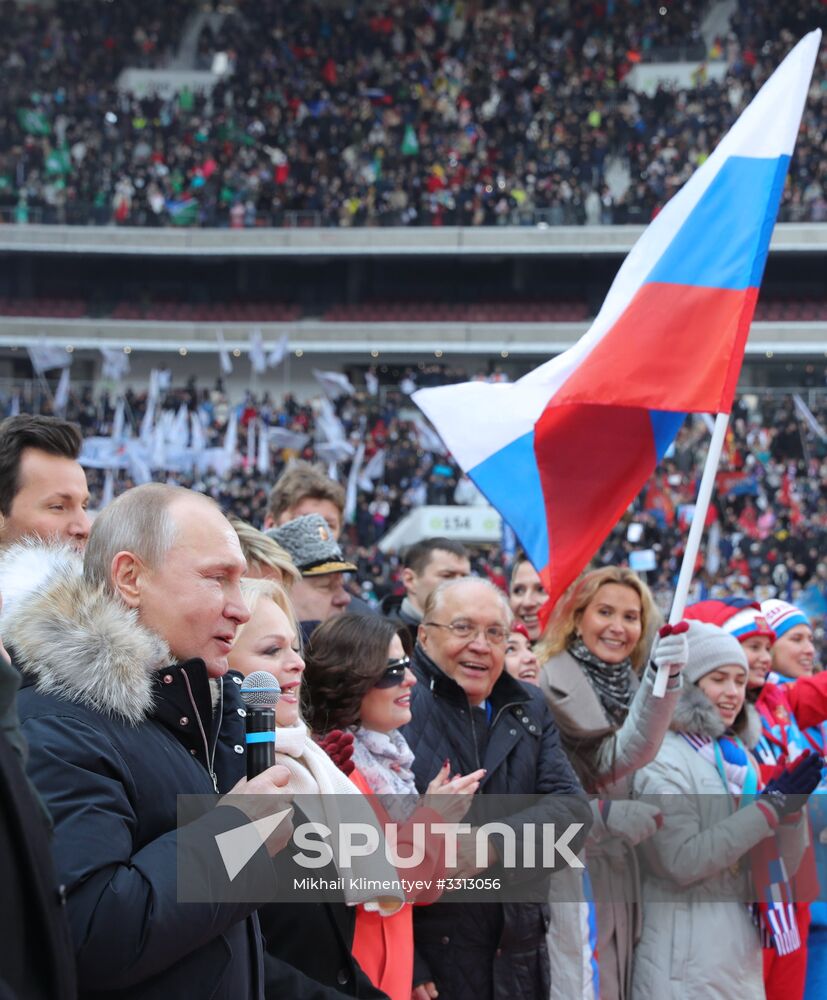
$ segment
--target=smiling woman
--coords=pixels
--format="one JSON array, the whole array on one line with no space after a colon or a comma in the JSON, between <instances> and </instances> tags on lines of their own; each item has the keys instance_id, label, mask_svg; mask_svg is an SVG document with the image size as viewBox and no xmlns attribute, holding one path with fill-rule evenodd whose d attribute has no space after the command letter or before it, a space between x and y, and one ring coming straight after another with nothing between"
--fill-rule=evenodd
<instances>
[{"instance_id":1,"label":"smiling woman","mask_svg":"<svg viewBox=\"0 0 827 1000\"><path fill-rule=\"evenodd\" d=\"M354 729L353 782L366 794L374 794L390 818L401 824L413 824L419 804L413 770L414 756L399 728L411 721L411 691L417 683L406 652L407 630L381 617L346 615L325 622L312 633L307 650L307 676L310 702L309 715L318 734L346 728ZM387 917L358 908L353 953L374 984L393 1000L410 1000L413 975L413 933L411 907ZM449 767L443 765L426 789L430 795L451 796L455 806L463 794L467 803L454 818L461 818L479 787L483 771L451 777ZM428 882L433 872L430 866L426 871L418 870L416 878ZM439 863L426 852L426 867Z\"/></svg>"},{"instance_id":2,"label":"smiling woman","mask_svg":"<svg viewBox=\"0 0 827 1000\"><path fill-rule=\"evenodd\" d=\"M673 671L665 699L652 698L654 670L643 670L657 613L649 589L630 569L607 567L584 574L556 606L537 651L541 666L539 683L561 732L564 747L586 790L599 797L607 817L609 801L627 796L633 772L651 762L668 727L677 697L679 678ZM630 807L628 828L619 830L620 808L612 810L612 832L622 835L602 839L601 814L586 847L589 873L597 899L618 901L613 904L596 904L602 997L623 1000L629 996L636 920L634 904L620 901L638 899L637 870L632 845L655 831L655 821L642 814L647 805L623 802L623 809ZM558 915L559 905L551 913L554 924L571 922L569 914Z\"/></svg>"},{"instance_id":3,"label":"smiling woman","mask_svg":"<svg viewBox=\"0 0 827 1000\"><path fill-rule=\"evenodd\" d=\"M372 821L373 813L357 785L349 780L313 739L300 711L305 664L299 649L299 629L291 602L282 586L271 579L243 579L242 594L250 609L250 621L241 627L229 658L230 668L246 675L263 669L275 676L282 691L276 710L275 760L291 774L285 791L299 797L294 804L309 820L322 822L331 829L341 828L344 809L348 817L363 815ZM288 961L306 975L335 990L346 973L356 995L370 997L379 995L367 981L366 972L354 958L353 936L362 902L382 910L384 915L375 914L377 920L392 920L388 914L401 910L401 897L391 901L353 887L344 886L345 903L300 904L297 908L279 903L266 904L258 912L270 955ZM264 994L267 998L285 995L270 978ZM331 867L330 878L338 875L339 869Z\"/></svg>"},{"instance_id":4,"label":"smiling woman","mask_svg":"<svg viewBox=\"0 0 827 1000\"><path fill-rule=\"evenodd\" d=\"M255 671L265 670L275 676L281 689L281 696L276 708L276 723L278 727L290 727L298 723L302 677L305 667L299 651L299 643L295 618L285 591L281 585L271 580L244 579L241 584L242 594L251 613L250 622L239 628L235 642L228 658L230 667L246 676Z\"/></svg>"},{"instance_id":5,"label":"smiling woman","mask_svg":"<svg viewBox=\"0 0 827 1000\"><path fill-rule=\"evenodd\" d=\"M539 575L525 555L521 554L514 562L509 590L509 601L511 609L515 616L523 622L527 628L529 641L534 642L540 637L542 630L539 619L539 612L548 597Z\"/></svg>"}]
</instances>

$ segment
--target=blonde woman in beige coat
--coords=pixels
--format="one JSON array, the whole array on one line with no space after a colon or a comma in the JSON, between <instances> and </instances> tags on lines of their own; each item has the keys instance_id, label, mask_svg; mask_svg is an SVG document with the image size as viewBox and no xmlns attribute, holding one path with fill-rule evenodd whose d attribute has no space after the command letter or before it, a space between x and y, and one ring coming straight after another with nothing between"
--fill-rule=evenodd
<instances>
[{"instance_id":1,"label":"blonde woman in beige coat","mask_svg":"<svg viewBox=\"0 0 827 1000\"><path fill-rule=\"evenodd\" d=\"M641 931L640 908L632 901L639 898L639 876L634 846L653 834L660 819L657 809L645 803L628 801L633 772L654 760L670 723L681 685L681 669L686 660L686 641L680 630L661 639L649 666L647 654L659 617L647 586L626 568L607 567L583 575L556 606L537 653L541 663L540 684L561 733L563 744L585 789L593 796L594 825L586 846L586 861L595 899L600 1000L626 1000L630 996L633 949ZM559 902L552 906L552 922L582 927L582 906ZM665 698L653 698L652 691L658 663L668 664L670 675ZM584 976L587 981L592 953L587 935L581 935ZM578 996L595 996L592 984L585 980Z\"/></svg>"}]
</instances>

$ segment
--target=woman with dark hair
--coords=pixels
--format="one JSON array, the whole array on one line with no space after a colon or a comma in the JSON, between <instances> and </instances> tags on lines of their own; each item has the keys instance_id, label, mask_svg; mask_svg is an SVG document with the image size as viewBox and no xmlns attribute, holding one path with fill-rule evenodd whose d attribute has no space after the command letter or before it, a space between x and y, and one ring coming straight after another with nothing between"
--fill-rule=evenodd
<instances>
[{"instance_id":1,"label":"woman with dark hair","mask_svg":"<svg viewBox=\"0 0 827 1000\"><path fill-rule=\"evenodd\" d=\"M352 730L354 737L352 781L366 794L377 796L383 810L396 823L414 823L419 804L412 767L414 756L398 728L410 722L410 690L416 683L403 641L404 630L383 618L343 615L324 622L313 632L305 652L307 693L310 697L305 716L316 734L323 735L335 730ZM359 907L352 953L366 973L393 1000L411 1000L414 973L413 929L410 905L388 918ZM455 822L465 814L483 776L482 770L451 778L447 761L426 789L429 796L447 796L444 812ZM428 987L419 985L412 995L430 997ZM441 864L441 857L430 855L431 872ZM421 871L415 878L427 881L429 873Z\"/></svg>"}]
</instances>

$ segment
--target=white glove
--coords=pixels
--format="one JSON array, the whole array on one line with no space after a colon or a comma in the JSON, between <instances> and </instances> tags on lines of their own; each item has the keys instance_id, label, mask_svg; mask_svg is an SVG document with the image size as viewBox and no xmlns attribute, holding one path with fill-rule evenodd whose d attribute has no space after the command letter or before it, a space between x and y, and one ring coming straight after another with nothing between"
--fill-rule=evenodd
<instances>
[{"instance_id":1,"label":"white glove","mask_svg":"<svg viewBox=\"0 0 827 1000\"><path fill-rule=\"evenodd\" d=\"M688 626L686 622L680 622L673 626L666 625L661 628L651 658L656 669L666 665L672 678L682 671L688 661L689 650L687 636Z\"/></svg>"},{"instance_id":2,"label":"white glove","mask_svg":"<svg viewBox=\"0 0 827 1000\"><path fill-rule=\"evenodd\" d=\"M633 846L638 844L655 834L662 824L662 813L657 807L641 801L619 800L604 800L601 805L600 800L592 800L591 804L594 820L590 834L597 842L611 836L622 838Z\"/></svg>"}]
</instances>

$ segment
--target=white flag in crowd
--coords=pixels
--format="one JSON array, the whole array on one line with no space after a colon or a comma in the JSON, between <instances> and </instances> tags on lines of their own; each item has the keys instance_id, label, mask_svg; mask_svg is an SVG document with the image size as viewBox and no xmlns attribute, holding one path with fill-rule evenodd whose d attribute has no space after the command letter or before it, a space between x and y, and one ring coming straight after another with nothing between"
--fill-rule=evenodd
<instances>
[{"instance_id":1,"label":"white flag in crowd","mask_svg":"<svg viewBox=\"0 0 827 1000\"><path fill-rule=\"evenodd\" d=\"M129 473L136 486L152 482L152 477L146 448L139 439L130 439L126 445Z\"/></svg>"},{"instance_id":2,"label":"white flag in crowd","mask_svg":"<svg viewBox=\"0 0 827 1000\"><path fill-rule=\"evenodd\" d=\"M264 350L262 334L258 328L251 331L249 338L249 355L252 368L256 374L262 374L266 372L267 366L267 358Z\"/></svg>"},{"instance_id":3,"label":"white flag in crowd","mask_svg":"<svg viewBox=\"0 0 827 1000\"><path fill-rule=\"evenodd\" d=\"M119 397L117 401L113 418L112 431L112 437L115 442L120 442L124 436L125 420L125 402L123 397Z\"/></svg>"},{"instance_id":4,"label":"white flag in crowd","mask_svg":"<svg viewBox=\"0 0 827 1000\"><path fill-rule=\"evenodd\" d=\"M343 395L354 395L355 391L354 387L347 377L343 373L324 371L313 369L313 374L317 381L328 398L334 400Z\"/></svg>"},{"instance_id":5,"label":"white flag in crowd","mask_svg":"<svg viewBox=\"0 0 827 1000\"><path fill-rule=\"evenodd\" d=\"M344 442L346 438L344 427L336 414L332 405L327 399L320 399L318 405L318 410L316 422L317 429L321 434L323 440L330 442Z\"/></svg>"},{"instance_id":6,"label":"white flag in crowd","mask_svg":"<svg viewBox=\"0 0 827 1000\"><path fill-rule=\"evenodd\" d=\"M233 462L238 446L238 419L236 407L231 407L224 438L223 446L223 450L226 456Z\"/></svg>"},{"instance_id":7,"label":"white flag in crowd","mask_svg":"<svg viewBox=\"0 0 827 1000\"><path fill-rule=\"evenodd\" d=\"M160 397L160 371L157 369L152 369L150 373L148 388L147 400L148 404L156 405Z\"/></svg>"},{"instance_id":8,"label":"white flag in crowd","mask_svg":"<svg viewBox=\"0 0 827 1000\"><path fill-rule=\"evenodd\" d=\"M191 432L191 446L194 453L198 454L202 453L205 449L206 444L204 430L204 426L202 422L200 411L194 411L190 414Z\"/></svg>"},{"instance_id":9,"label":"white flag in crowd","mask_svg":"<svg viewBox=\"0 0 827 1000\"><path fill-rule=\"evenodd\" d=\"M261 423L259 429L258 450L257 455L256 466L257 472L261 475L266 475L270 470L270 452L268 436L266 427Z\"/></svg>"},{"instance_id":10,"label":"white flag in crowd","mask_svg":"<svg viewBox=\"0 0 827 1000\"><path fill-rule=\"evenodd\" d=\"M344 513L344 522L349 524L354 522L357 508L357 488L364 459L365 447L364 441L359 442L350 470L346 487L346 495Z\"/></svg>"},{"instance_id":11,"label":"white flag in crowd","mask_svg":"<svg viewBox=\"0 0 827 1000\"><path fill-rule=\"evenodd\" d=\"M46 344L45 340L28 348L28 353L35 372L40 375L47 371L57 368L68 368L72 362L72 356L63 346Z\"/></svg>"},{"instance_id":12,"label":"white flag in crowd","mask_svg":"<svg viewBox=\"0 0 827 1000\"><path fill-rule=\"evenodd\" d=\"M359 487L366 492L372 492L374 481L380 479L384 476L385 458L385 454L384 450L378 450L370 459L364 468L359 478Z\"/></svg>"},{"instance_id":13,"label":"white flag in crowd","mask_svg":"<svg viewBox=\"0 0 827 1000\"><path fill-rule=\"evenodd\" d=\"M316 456L322 461L328 463L328 467L335 467L336 463L345 461L354 456L354 448L349 442L342 440L343 441L317 443L314 448ZM331 478L337 478L335 475Z\"/></svg>"},{"instance_id":14,"label":"white flag in crowd","mask_svg":"<svg viewBox=\"0 0 827 1000\"><path fill-rule=\"evenodd\" d=\"M95 436L83 439L79 460L80 465L89 468L103 469L119 467L125 467L125 457L119 453L119 449L111 437Z\"/></svg>"},{"instance_id":15,"label":"white flag in crowd","mask_svg":"<svg viewBox=\"0 0 827 1000\"><path fill-rule=\"evenodd\" d=\"M378 393L379 381L376 375L369 371L365 373L365 383L369 394L375 397Z\"/></svg>"},{"instance_id":16,"label":"white flag in crowd","mask_svg":"<svg viewBox=\"0 0 827 1000\"><path fill-rule=\"evenodd\" d=\"M448 455L448 450L437 433L425 420L420 414L418 414L412 421L415 434L419 448L427 452L432 452L444 456Z\"/></svg>"},{"instance_id":17,"label":"white flag in crowd","mask_svg":"<svg viewBox=\"0 0 827 1000\"><path fill-rule=\"evenodd\" d=\"M827 434L800 395L796 393L793 397L795 407L799 415L804 421L812 432L823 441L827 441Z\"/></svg>"},{"instance_id":18,"label":"white flag in crowd","mask_svg":"<svg viewBox=\"0 0 827 1000\"><path fill-rule=\"evenodd\" d=\"M256 458L256 430L255 421L250 419L247 426L247 446L246 453L247 465L249 469L253 468Z\"/></svg>"},{"instance_id":19,"label":"white flag in crowd","mask_svg":"<svg viewBox=\"0 0 827 1000\"><path fill-rule=\"evenodd\" d=\"M190 425L189 412L187 406L182 402L171 423L166 440L177 450L186 448L189 442L190 434Z\"/></svg>"},{"instance_id":20,"label":"white flag in crowd","mask_svg":"<svg viewBox=\"0 0 827 1000\"><path fill-rule=\"evenodd\" d=\"M310 440L310 435L289 430L279 427L269 427L268 432L269 442L275 449L287 449L297 452L301 452Z\"/></svg>"},{"instance_id":21,"label":"white flag in crowd","mask_svg":"<svg viewBox=\"0 0 827 1000\"><path fill-rule=\"evenodd\" d=\"M223 374L227 375L231 374L233 370L233 366L230 354L226 346L222 330L218 330L217 335L218 347L220 363L220 367Z\"/></svg>"},{"instance_id":22,"label":"white flag in crowd","mask_svg":"<svg viewBox=\"0 0 827 1000\"><path fill-rule=\"evenodd\" d=\"M282 363L288 352L289 347L287 333L281 335L279 339L271 349L267 355L267 364L271 367L276 367Z\"/></svg>"},{"instance_id":23,"label":"white flag in crowd","mask_svg":"<svg viewBox=\"0 0 827 1000\"><path fill-rule=\"evenodd\" d=\"M62 370L58 385L55 392L53 404L55 413L60 415L64 414L69 401L70 389L70 367L67 366Z\"/></svg>"},{"instance_id":24,"label":"white flag in crowd","mask_svg":"<svg viewBox=\"0 0 827 1000\"><path fill-rule=\"evenodd\" d=\"M103 378L112 380L116 382L121 382L130 369L129 356L120 348L104 347L99 349L103 359L101 373Z\"/></svg>"},{"instance_id":25,"label":"white flag in crowd","mask_svg":"<svg viewBox=\"0 0 827 1000\"><path fill-rule=\"evenodd\" d=\"M114 473L111 468L106 470L103 489L99 509L105 508L114 499Z\"/></svg>"},{"instance_id":26,"label":"white flag in crowd","mask_svg":"<svg viewBox=\"0 0 827 1000\"><path fill-rule=\"evenodd\" d=\"M156 402L149 396L148 396L144 415L142 419L139 435L140 440L145 446L149 447L153 439L154 414Z\"/></svg>"},{"instance_id":27,"label":"white flag in crowd","mask_svg":"<svg viewBox=\"0 0 827 1000\"><path fill-rule=\"evenodd\" d=\"M150 459L151 468L164 470L166 466L165 422L162 417L162 419L156 423L153 434L152 449ZM169 415L164 413L163 417L167 417Z\"/></svg>"}]
</instances>

